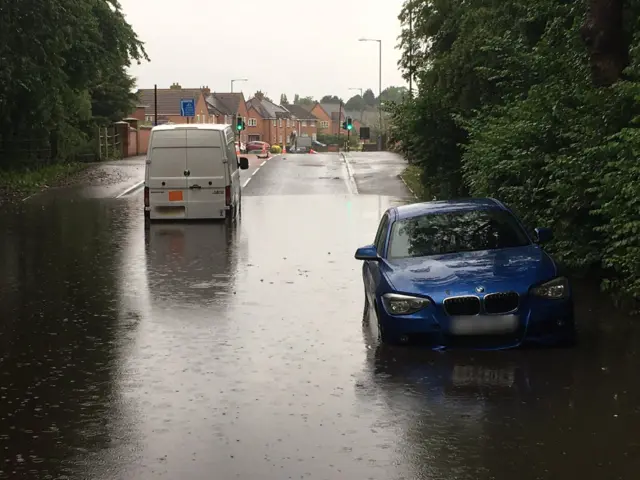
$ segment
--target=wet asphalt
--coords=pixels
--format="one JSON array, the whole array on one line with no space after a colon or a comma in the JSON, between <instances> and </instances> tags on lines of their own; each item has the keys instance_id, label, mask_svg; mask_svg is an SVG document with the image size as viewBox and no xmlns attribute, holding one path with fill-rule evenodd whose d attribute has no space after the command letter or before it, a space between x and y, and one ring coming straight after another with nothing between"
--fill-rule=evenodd
<instances>
[{"instance_id":1,"label":"wet asphalt","mask_svg":"<svg viewBox=\"0 0 640 480\"><path fill-rule=\"evenodd\" d=\"M51 192L0 213L0 478L15 479L437 479L636 479L640 465L640 390L638 383L640 335L627 318L613 312L598 292L587 292L578 299L579 320L585 329L579 348L491 352L449 351L441 353L415 348L384 348L377 343L375 328L364 321L360 264L353 259L354 249L372 240L380 216L387 206L407 201L408 194L394 173L402 165L391 154L371 154L368 169L365 154L351 155L348 164L338 154L277 156L245 173L242 216L236 229L217 224L153 224L145 231L140 190L117 199L115 194L139 180L135 161L108 187L98 185Z\"/></svg>"}]
</instances>

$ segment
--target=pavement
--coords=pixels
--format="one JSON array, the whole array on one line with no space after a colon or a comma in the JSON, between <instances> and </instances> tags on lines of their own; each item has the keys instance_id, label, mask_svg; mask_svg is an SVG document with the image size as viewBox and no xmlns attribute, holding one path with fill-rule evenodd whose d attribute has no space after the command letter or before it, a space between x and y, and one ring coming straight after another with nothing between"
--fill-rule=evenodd
<instances>
[{"instance_id":1,"label":"pavement","mask_svg":"<svg viewBox=\"0 0 640 480\"><path fill-rule=\"evenodd\" d=\"M557 479L567 474L580 479L632 479L640 466L640 409L638 329L602 334L572 350L541 350L506 352L434 352L411 348L383 348L363 319L361 264L352 258L356 248L372 241L380 216L387 207L409 200L396 174L399 166L383 154L371 154L372 169L365 168L366 157L321 154L276 156L265 163L253 158L251 170L243 172L244 191L241 219L235 228L209 223L156 224L145 230L140 189L119 196L139 180L133 175L112 189L100 186L62 190L24 202L18 211L0 214L0 479L73 479L359 479L518 480ZM606 309L611 322L623 321ZM602 298L594 294L594 303L604 305ZM580 305L581 316L590 310Z\"/></svg>"}]
</instances>

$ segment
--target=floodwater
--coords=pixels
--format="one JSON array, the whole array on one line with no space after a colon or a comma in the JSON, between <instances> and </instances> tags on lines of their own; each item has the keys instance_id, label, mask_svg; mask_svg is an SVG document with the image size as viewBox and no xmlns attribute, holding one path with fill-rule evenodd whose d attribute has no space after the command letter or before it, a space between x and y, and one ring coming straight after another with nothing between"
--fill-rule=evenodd
<instances>
[{"instance_id":1,"label":"floodwater","mask_svg":"<svg viewBox=\"0 0 640 480\"><path fill-rule=\"evenodd\" d=\"M0 215L0 478L105 479L411 479L636 479L640 463L639 335L625 317L611 313L605 300L593 295L578 299L579 322L588 325L579 348L488 352L457 351L435 352L418 348L385 348L376 343L375 328L363 322L361 264L352 258L356 247L370 242L383 209L404 200L393 196L353 195L339 156L292 157L270 159L245 187L241 222L235 229L219 224L154 224L145 230L139 192L119 199L60 193ZM596 329L598 322L621 328Z\"/></svg>"}]
</instances>

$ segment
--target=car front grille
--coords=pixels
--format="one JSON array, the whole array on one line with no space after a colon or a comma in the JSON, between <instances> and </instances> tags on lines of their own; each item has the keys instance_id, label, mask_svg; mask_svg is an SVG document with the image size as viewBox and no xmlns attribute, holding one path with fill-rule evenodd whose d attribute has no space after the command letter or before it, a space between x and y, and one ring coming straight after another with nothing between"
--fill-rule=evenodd
<instances>
[{"instance_id":1,"label":"car front grille","mask_svg":"<svg viewBox=\"0 0 640 480\"><path fill-rule=\"evenodd\" d=\"M447 314L451 316L476 315L480 313L480 298L473 296L466 296L462 297L452 297L444 300L444 308Z\"/></svg>"},{"instance_id":2,"label":"car front grille","mask_svg":"<svg viewBox=\"0 0 640 480\"><path fill-rule=\"evenodd\" d=\"M517 309L519 305L519 295L515 292L501 292L497 293L487 294L484 298L484 308L487 314L499 314L511 312Z\"/></svg>"}]
</instances>

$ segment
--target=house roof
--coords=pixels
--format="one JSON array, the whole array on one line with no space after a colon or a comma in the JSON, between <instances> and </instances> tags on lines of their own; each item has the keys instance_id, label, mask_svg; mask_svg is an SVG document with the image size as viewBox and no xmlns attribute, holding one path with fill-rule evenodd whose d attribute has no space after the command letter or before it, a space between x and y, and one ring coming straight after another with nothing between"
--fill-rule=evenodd
<instances>
[{"instance_id":1,"label":"house roof","mask_svg":"<svg viewBox=\"0 0 640 480\"><path fill-rule=\"evenodd\" d=\"M259 114L265 119L284 118L290 118L291 115L289 111L278 105L277 105L270 101L265 99L261 100L253 96L247 103L254 107Z\"/></svg>"},{"instance_id":2,"label":"house roof","mask_svg":"<svg viewBox=\"0 0 640 480\"><path fill-rule=\"evenodd\" d=\"M343 113L344 111L344 105L340 106L342 105L338 103L320 103L320 105L330 116L334 113L338 113L341 109Z\"/></svg>"},{"instance_id":3,"label":"house roof","mask_svg":"<svg viewBox=\"0 0 640 480\"><path fill-rule=\"evenodd\" d=\"M291 113L295 118L302 120L317 120L317 117L301 105L290 104L286 104L282 106Z\"/></svg>"},{"instance_id":4,"label":"house roof","mask_svg":"<svg viewBox=\"0 0 640 480\"><path fill-rule=\"evenodd\" d=\"M218 114L229 115L236 115L240 108L241 103L244 102L244 95L241 93L218 93L214 92L206 96L206 101L209 108Z\"/></svg>"},{"instance_id":5,"label":"house roof","mask_svg":"<svg viewBox=\"0 0 640 480\"><path fill-rule=\"evenodd\" d=\"M201 89L158 89L157 93L158 115L180 115L180 99L193 98L197 100L202 93ZM140 106L145 106L145 115L155 115L154 94L154 89L140 89L137 94Z\"/></svg>"}]
</instances>

